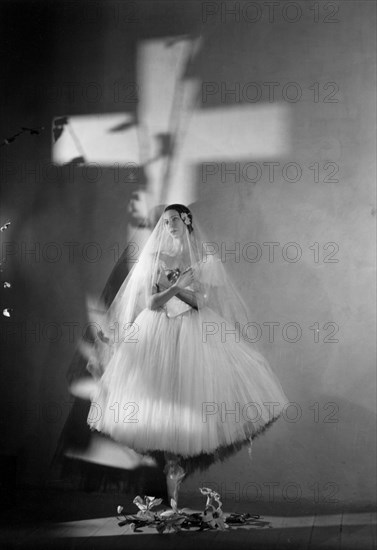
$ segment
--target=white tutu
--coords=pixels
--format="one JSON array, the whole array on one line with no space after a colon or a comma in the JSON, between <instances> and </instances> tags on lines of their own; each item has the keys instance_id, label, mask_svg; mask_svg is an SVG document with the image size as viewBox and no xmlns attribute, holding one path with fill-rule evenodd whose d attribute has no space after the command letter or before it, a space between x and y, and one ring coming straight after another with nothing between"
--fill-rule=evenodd
<instances>
[{"instance_id":1,"label":"white tutu","mask_svg":"<svg viewBox=\"0 0 377 550\"><path fill-rule=\"evenodd\" d=\"M241 337L237 342L234 334L226 334L224 329L231 329L229 323L207 306L199 311L189 308L174 316L168 316L166 308L143 309L134 322L134 334L129 333L124 342L117 347L103 375L98 381L87 421L91 429L106 433L115 440L141 453L147 454L154 451L166 451L189 458L205 454L215 456L221 450L235 450L264 430L270 423L278 418L288 400L265 358ZM210 327L209 334L205 334L205 327Z\"/></svg>"}]
</instances>

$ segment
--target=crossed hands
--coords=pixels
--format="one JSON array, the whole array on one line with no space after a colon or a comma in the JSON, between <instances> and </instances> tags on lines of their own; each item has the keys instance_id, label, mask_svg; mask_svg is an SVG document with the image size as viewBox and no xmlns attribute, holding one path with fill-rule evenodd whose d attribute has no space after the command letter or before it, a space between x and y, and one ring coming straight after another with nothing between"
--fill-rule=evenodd
<instances>
[{"instance_id":1,"label":"crossed hands","mask_svg":"<svg viewBox=\"0 0 377 550\"><path fill-rule=\"evenodd\" d=\"M183 289L192 284L194 280L193 268L190 266L180 273L175 270L165 270L161 271L158 281L157 281L160 288L164 290L174 285L180 289Z\"/></svg>"}]
</instances>

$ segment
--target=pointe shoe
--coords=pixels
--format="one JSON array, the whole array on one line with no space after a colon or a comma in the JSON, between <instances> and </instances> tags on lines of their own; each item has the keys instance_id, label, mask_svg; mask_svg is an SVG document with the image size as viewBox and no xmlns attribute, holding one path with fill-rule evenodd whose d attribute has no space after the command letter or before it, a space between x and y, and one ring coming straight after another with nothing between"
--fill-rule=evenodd
<instances>
[{"instance_id":1,"label":"pointe shoe","mask_svg":"<svg viewBox=\"0 0 377 550\"><path fill-rule=\"evenodd\" d=\"M179 465L177 460L168 460L163 472L166 474L168 494L170 500L172 497L178 505L178 495L180 486L186 474L183 468Z\"/></svg>"}]
</instances>

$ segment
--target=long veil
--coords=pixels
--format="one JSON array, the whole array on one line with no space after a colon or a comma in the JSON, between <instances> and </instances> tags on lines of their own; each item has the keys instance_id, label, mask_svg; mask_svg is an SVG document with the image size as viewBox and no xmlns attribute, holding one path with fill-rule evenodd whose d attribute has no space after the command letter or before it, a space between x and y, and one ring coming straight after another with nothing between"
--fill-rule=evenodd
<instances>
[{"instance_id":1,"label":"long veil","mask_svg":"<svg viewBox=\"0 0 377 550\"><path fill-rule=\"evenodd\" d=\"M268 363L248 338L249 315L246 305L227 273L224 263L217 253L220 243L208 240L192 212L182 205L169 205L155 225L136 262L121 286L108 310L101 314L101 306L91 303L91 317L97 329L95 339L95 361L88 360L87 369L99 380L92 406L96 414L98 402L107 403L109 389L114 403L121 405L131 402L142 403L146 411L144 420L136 426L129 424L126 430L112 419L112 414L87 419L92 429L105 430L110 436L142 453L158 458L159 453L166 451L180 454L190 472L207 467L218 459L222 460L247 444L278 418L287 400L279 383ZM207 410L212 406L215 412L219 404L226 404L226 410L235 403L246 407L255 406L258 413L256 417L224 422ZM178 292L162 305L154 295L167 289L191 267L192 272ZM166 223L170 223L165 214L168 209L177 211L184 225L179 238L175 238ZM172 394L171 379L175 372L180 372L176 389ZM171 323L166 320L165 316L179 319ZM179 422L180 437L175 422ZM203 406L206 416L203 422Z\"/></svg>"},{"instance_id":2,"label":"long veil","mask_svg":"<svg viewBox=\"0 0 377 550\"><path fill-rule=\"evenodd\" d=\"M89 299L89 312L96 330L95 343L101 364L100 373L106 368L106 364L119 345L137 343L137 317L144 309L149 307L150 296L160 287L160 281L173 281L178 274L189 267L193 267L194 281L187 289L195 293L197 310L200 318L202 308L209 308L215 313L213 321L209 320L207 311L206 320L202 324L202 337L206 338L220 331L234 331L235 338L247 337L247 330L249 315L245 300L240 295L228 274L223 260L217 252L221 247L213 239L209 240L195 216L189 210L189 215L184 216L187 229L184 234L180 251L175 249L173 238L164 225L164 216L160 217L145 244L137 260L125 279L106 313L105 308L93 299ZM167 315L171 317L181 314L191 306L174 295L163 307ZM219 326L219 317L223 318L222 326Z\"/></svg>"}]
</instances>

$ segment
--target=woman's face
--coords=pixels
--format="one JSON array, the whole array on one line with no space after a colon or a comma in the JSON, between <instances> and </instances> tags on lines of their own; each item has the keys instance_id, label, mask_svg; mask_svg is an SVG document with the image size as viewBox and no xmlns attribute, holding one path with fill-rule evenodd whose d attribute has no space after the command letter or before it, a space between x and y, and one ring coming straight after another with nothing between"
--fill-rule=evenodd
<instances>
[{"instance_id":1,"label":"woman's face","mask_svg":"<svg viewBox=\"0 0 377 550\"><path fill-rule=\"evenodd\" d=\"M169 210L164 212L163 216L164 222L164 226L172 237L176 239L180 239L184 235L184 231L187 230L183 221L180 216L178 212L174 210Z\"/></svg>"}]
</instances>

